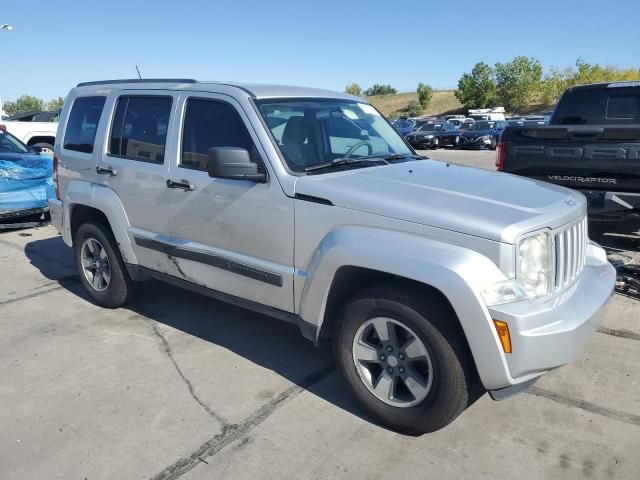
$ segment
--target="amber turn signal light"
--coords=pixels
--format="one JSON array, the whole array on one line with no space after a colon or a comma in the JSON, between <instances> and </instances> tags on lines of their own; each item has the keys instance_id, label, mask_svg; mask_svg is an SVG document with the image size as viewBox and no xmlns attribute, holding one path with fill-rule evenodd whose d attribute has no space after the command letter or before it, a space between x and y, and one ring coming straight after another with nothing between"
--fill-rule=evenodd
<instances>
[{"instance_id":1,"label":"amber turn signal light","mask_svg":"<svg viewBox=\"0 0 640 480\"><path fill-rule=\"evenodd\" d=\"M497 332L501 342L504 353L511 353L512 351L510 335L508 326L505 322L493 319L493 321Z\"/></svg>"}]
</instances>

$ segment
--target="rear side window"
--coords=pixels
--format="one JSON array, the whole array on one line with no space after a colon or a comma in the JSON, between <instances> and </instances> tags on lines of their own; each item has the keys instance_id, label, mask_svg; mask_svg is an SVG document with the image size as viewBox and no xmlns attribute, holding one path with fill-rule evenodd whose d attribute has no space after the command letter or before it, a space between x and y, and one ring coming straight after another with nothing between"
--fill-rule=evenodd
<instances>
[{"instance_id":1,"label":"rear side window","mask_svg":"<svg viewBox=\"0 0 640 480\"><path fill-rule=\"evenodd\" d=\"M258 152L244 123L235 108L224 102L202 99L191 98L187 100L184 122L182 142L182 152L180 162L180 167L198 170L207 171L209 149L215 147L238 147L246 149L249 153L251 161L258 164L258 171L264 174L264 169Z\"/></svg>"},{"instance_id":2,"label":"rear side window","mask_svg":"<svg viewBox=\"0 0 640 480\"><path fill-rule=\"evenodd\" d=\"M551 124L556 125L620 124L635 124L640 123L640 88L634 87L626 88L604 88L580 89L565 93L561 99L552 118Z\"/></svg>"},{"instance_id":3,"label":"rear side window","mask_svg":"<svg viewBox=\"0 0 640 480\"><path fill-rule=\"evenodd\" d=\"M109 142L109 154L133 160L162 164L164 160L167 132L172 102L172 97L156 96L122 96L118 100Z\"/></svg>"},{"instance_id":4,"label":"rear side window","mask_svg":"<svg viewBox=\"0 0 640 480\"><path fill-rule=\"evenodd\" d=\"M65 132L63 148L66 149L86 153L92 153L93 151L97 127L104 105L106 97L100 96L94 97L84 97L76 98L74 102L70 113Z\"/></svg>"}]
</instances>

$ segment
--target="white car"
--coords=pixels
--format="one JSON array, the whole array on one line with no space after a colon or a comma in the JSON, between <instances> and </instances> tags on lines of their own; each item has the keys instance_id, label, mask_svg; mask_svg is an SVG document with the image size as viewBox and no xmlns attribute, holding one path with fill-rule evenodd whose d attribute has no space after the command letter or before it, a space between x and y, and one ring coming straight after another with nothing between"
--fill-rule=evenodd
<instances>
[{"instance_id":1,"label":"white car","mask_svg":"<svg viewBox=\"0 0 640 480\"><path fill-rule=\"evenodd\" d=\"M53 150L58 126L58 122L8 121L10 120L4 120L0 122L0 130L7 131L30 147L34 147L39 148L42 153L53 154Z\"/></svg>"}]
</instances>

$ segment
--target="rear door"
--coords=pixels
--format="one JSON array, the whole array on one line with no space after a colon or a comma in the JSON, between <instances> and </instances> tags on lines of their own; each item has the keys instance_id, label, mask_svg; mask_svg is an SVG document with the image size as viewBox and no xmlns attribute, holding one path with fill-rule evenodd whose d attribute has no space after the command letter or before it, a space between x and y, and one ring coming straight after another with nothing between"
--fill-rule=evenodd
<instances>
[{"instance_id":1,"label":"rear door","mask_svg":"<svg viewBox=\"0 0 640 480\"><path fill-rule=\"evenodd\" d=\"M166 183L171 151L168 132L174 119L174 108L179 94L172 92L144 91L121 91L117 97L111 98L108 107L111 113L110 123L105 140L105 147L97 165L97 182L115 191L125 209L131 228L129 233L140 265L167 273L170 269L170 262L167 256L156 250L144 248L145 241L161 238L167 235L167 215L168 195Z\"/></svg>"}]
</instances>

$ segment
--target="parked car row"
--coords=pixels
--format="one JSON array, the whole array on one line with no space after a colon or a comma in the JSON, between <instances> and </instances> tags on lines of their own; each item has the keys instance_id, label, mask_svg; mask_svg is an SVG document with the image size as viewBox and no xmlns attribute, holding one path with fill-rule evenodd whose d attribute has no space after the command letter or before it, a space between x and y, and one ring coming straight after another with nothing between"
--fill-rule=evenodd
<instances>
[{"instance_id":1,"label":"parked car row","mask_svg":"<svg viewBox=\"0 0 640 480\"><path fill-rule=\"evenodd\" d=\"M411 123L407 120L397 121L392 124L398 132L402 134L413 147L419 149L433 149L441 147L466 148L486 148L495 149L501 134L508 124L507 121L468 121L458 118L441 120L432 120L424 122L410 130L406 124Z\"/></svg>"}]
</instances>

